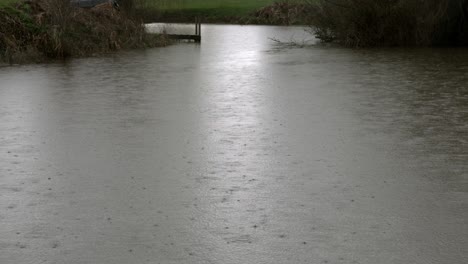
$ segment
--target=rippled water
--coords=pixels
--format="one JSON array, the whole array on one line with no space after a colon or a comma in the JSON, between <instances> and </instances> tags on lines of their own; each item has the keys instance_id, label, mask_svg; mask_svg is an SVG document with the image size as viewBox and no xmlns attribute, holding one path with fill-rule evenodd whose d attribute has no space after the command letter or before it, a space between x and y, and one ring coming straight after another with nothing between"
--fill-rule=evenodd
<instances>
[{"instance_id":1,"label":"rippled water","mask_svg":"<svg viewBox=\"0 0 468 264\"><path fill-rule=\"evenodd\" d=\"M64 63L0 68L0 263L100 263L266 263L433 263L462 264L468 261L468 49L396 49L352 50L311 44L301 28L203 25L203 44L179 44L165 48L134 51L103 57L70 60ZM299 42L301 47L273 42L270 38Z\"/></svg>"}]
</instances>

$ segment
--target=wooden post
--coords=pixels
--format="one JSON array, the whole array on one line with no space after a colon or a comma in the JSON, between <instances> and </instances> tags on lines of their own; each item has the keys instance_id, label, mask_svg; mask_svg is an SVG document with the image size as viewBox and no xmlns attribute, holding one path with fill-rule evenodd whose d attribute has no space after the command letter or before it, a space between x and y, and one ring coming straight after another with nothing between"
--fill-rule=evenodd
<instances>
[{"instance_id":1,"label":"wooden post","mask_svg":"<svg viewBox=\"0 0 468 264\"><path fill-rule=\"evenodd\" d=\"M196 17L195 20L195 34L196 38L194 39L196 43L197 42L200 43L201 41L201 21L199 17Z\"/></svg>"},{"instance_id":2,"label":"wooden post","mask_svg":"<svg viewBox=\"0 0 468 264\"><path fill-rule=\"evenodd\" d=\"M195 20L195 35L200 36L201 36L201 24L200 20L201 22L200 18L196 17Z\"/></svg>"}]
</instances>

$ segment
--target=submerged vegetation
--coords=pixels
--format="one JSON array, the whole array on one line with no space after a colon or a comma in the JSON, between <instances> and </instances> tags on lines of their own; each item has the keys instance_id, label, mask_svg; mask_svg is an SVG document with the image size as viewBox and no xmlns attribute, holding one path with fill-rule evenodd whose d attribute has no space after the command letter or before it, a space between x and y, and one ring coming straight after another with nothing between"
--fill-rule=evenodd
<instances>
[{"instance_id":1,"label":"submerged vegetation","mask_svg":"<svg viewBox=\"0 0 468 264\"><path fill-rule=\"evenodd\" d=\"M313 30L318 38L326 42L337 42L344 45L354 47L391 46L420 46L443 45L468 45L468 0L357 0L307 0L310 8L309 15L311 19Z\"/></svg>"},{"instance_id":2,"label":"submerged vegetation","mask_svg":"<svg viewBox=\"0 0 468 264\"><path fill-rule=\"evenodd\" d=\"M104 53L124 49L161 45L165 45L165 39L160 36L146 34L144 26L139 19L124 10L118 11L109 4L103 4L90 9L83 9L71 6L69 0L33 0L0 7L0 60L5 62L42 61L46 59L55 59L69 57L85 56L100 53Z\"/></svg>"}]
</instances>

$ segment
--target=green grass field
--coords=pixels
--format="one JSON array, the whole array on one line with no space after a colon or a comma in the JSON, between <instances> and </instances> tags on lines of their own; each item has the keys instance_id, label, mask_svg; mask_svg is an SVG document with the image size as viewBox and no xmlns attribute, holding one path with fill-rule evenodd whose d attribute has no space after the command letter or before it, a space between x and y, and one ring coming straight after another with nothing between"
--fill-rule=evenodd
<instances>
[{"instance_id":1,"label":"green grass field","mask_svg":"<svg viewBox=\"0 0 468 264\"><path fill-rule=\"evenodd\" d=\"M157 7L163 10L172 10L195 9L225 9L248 10L254 10L270 4L276 0L147 0L148 3Z\"/></svg>"},{"instance_id":2,"label":"green grass field","mask_svg":"<svg viewBox=\"0 0 468 264\"><path fill-rule=\"evenodd\" d=\"M247 11L254 10L275 2L275 0L135 0L138 2L143 2L145 6L157 8L161 10L178 10L191 9L189 10L198 9L230 9L240 11ZM0 0L0 5L4 5L17 1L19 0Z\"/></svg>"},{"instance_id":3,"label":"green grass field","mask_svg":"<svg viewBox=\"0 0 468 264\"><path fill-rule=\"evenodd\" d=\"M199 14L203 16L208 14L216 16L242 16L247 14L267 5L272 4L276 0L141 0L144 4L141 5L145 8L158 10L162 12L171 13Z\"/></svg>"},{"instance_id":4,"label":"green grass field","mask_svg":"<svg viewBox=\"0 0 468 264\"><path fill-rule=\"evenodd\" d=\"M238 18L247 17L248 15L261 8L280 0L135 0L135 6L141 14L144 14L144 17L149 18L148 21L152 21L156 20L161 21L171 21L176 22L193 21L196 17L201 18L207 22L214 22L219 21L223 22L230 21L230 18ZM0 0L0 7L15 2L22 0ZM289 0L292 2L301 0Z\"/></svg>"},{"instance_id":5,"label":"green grass field","mask_svg":"<svg viewBox=\"0 0 468 264\"><path fill-rule=\"evenodd\" d=\"M244 15L252 11L268 5L276 1L274 0L134 0L137 2L137 6L141 6L150 9L156 9L163 12L173 12L177 11L193 13L202 13L213 12L220 15ZM0 6L3 6L20 0L0 0Z\"/></svg>"}]
</instances>

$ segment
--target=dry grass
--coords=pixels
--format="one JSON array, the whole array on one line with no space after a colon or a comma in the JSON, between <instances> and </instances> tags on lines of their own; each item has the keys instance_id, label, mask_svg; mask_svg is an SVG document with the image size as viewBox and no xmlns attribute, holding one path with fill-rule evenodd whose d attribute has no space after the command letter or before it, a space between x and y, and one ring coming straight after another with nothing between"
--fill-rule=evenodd
<instances>
[{"instance_id":1,"label":"dry grass","mask_svg":"<svg viewBox=\"0 0 468 264\"><path fill-rule=\"evenodd\" d=\"M279 1L272 4L259 9L250 15L250 23L259 24L265 24L288 25L294 25L301 24L303 25L307 23L309 7L304 3L297 1Z\"/></svg>"},{"instance_id":2,"label":"dry grass","mask_svg":"<svg viewBox=\"0 0 468 264\"><path fill-rule=\"evenodd\" d=\"M83 56L99 53L105 53L123 49L143 47L165 44L160 41L156 41L146 34L143 24L138 20L124 12L120 12L114 9L109 4L104 4L91 9L83 9L72 7L67 0L35 0L19 3L15 7L0 8L0 57L7 61L30 60L37 60L41 58L59 58Z\"/></svg>"}]
</instances>

